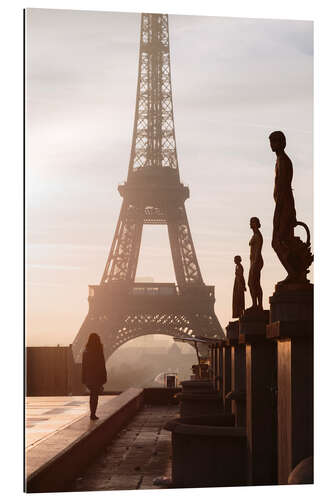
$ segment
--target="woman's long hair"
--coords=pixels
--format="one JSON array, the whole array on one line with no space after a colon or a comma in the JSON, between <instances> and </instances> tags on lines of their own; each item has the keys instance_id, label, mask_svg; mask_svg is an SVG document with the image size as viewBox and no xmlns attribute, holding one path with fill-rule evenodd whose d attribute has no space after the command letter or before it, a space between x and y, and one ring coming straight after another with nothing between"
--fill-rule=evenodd
<instances>
[{"instance_id":1,"label":"woman's long hair","mask_svg":"<svg viewBox=\"0 0 333 500\"><path fill-rule=\"evenodd\" d=\"M91 352L102 351L103 349L100 339L99 335L96 333L91 333L88 339L88 341L86 345L86 350L90 351Z\"/></svg>"}]
</instances>

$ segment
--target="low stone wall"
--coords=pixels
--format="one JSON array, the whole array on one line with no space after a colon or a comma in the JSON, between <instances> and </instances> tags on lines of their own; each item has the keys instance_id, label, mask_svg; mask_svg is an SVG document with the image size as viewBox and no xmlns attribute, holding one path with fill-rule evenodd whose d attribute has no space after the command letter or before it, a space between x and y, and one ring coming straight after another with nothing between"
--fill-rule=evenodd
<instances>
[{"instance_id":1,"label":"low stone wall","mask_svg":"<svg viewBox=\"0 0 333 500\"><path fill-rule=\"evenodd\" d=\"M144 402L147 404L159 405L178 404L178 400L174 397L181 392L181 388L155 388L144 388Z\"/></svg>"},{"instance_id":2,"label":"low stone wall","mask_svg":"<svg viewBox=\"0 0 333 500\"><path fill-rule=\"evenodd\" d=\"M66 491L66 487L95 456L108 444L124 425L126 425L142 406L144 402L143 389L131 388L98 408L99 421L91 421L88 414L27 451L26 456L26 492L45 492Z\"/></svg>"}]
</instances>

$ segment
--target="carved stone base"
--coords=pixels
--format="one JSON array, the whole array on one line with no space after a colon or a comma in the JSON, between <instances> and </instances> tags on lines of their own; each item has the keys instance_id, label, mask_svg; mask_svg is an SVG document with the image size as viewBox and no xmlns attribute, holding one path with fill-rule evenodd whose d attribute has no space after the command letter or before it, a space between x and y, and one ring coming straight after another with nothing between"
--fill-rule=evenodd
<instances>
[{"instance_id":1,"label":"carved stone base","mask_svg":"<svg viewBox=\"0 0 333 500\"><path fill-rule=\"evenodd\" d=\"M237 340L238 342L239 334L239 322L238 320L236 321L229 322L226 328L226 330L227 338L230 340Z\"/></svg>"},{"instance_id":2,"label":"carved stone base","mask_svg":"<svg viewBox=\"0 0 333 500\"><path fill-rule=\"evenodd\" d=\"M307 283L303 284L276 284L274 295L269 298L270 306L270 323L273 323L274 321L311 320L313 319L313 284Z\"/></svg>"},{"instance_id":3,"label":"carved stone base","mask_svg":"<svg viewBox=\"0 0 333 500\"><path fill-rule=\"evenodd\" d=\"M236 426L241 427L245 427L246 423L246 386L245 363L245 344L239 344L239 327L240 329L239 321L233 321L228 324L226 328L228 343L231 347L231 392L225 396L226 401L231 401L231 410L235 417ZM253 316L253 310L249 313Z\"/></svg>"},{"instance_id":4,"label":"carved stone base","mask_svg":"<svg viewBox=\"0 0 333 500\"><path fill-rule=\"evenodd\" d=\"M203 415L210 415L220 413L223 411L223 402L220 394L214 391L214 386L211 380L207 379L208 380L189 380L181 382L182 392L177 394L177 398L180 402L180 417L191 417Z\"/></svg>"},{"instance_id":5,"label":"carved stone base","mask_svg":"<svg viewBox=\"0 0 333 500\"><path fill-rule=\"evenodd\" d=\"M276 420L275 397L276 373L276 344L266 339L266 327L269 317L269 310L260 311L246 310L240 321L240 342L246 343L246 424L248 448L248 485L270 485L277 484L276 463Z\"/></svg>"},{"instance_id":6,"label":"carved stone base","mask_svg":"<svg viewBox=\"0 0 333 500\"><path fill-rule=\"evenodd\" d=\"M214 392L214 388L213 383L210 379L198 379L196 380L186 380L181 382L180 384L182 387L183 393L194 393L192 392L198 393L207 392L211 393Z\"/></svg>"},{"instance_id":7,"label":"carved stone base","mask_svg":"<svg viewBox=\"0 0 333 500\"><path fill-rule=\"evenodd\" d=\"M239 343L251 343L261 339L265 339L266 333L266 325L269 320L269 310L263 310L255 309L249 308L251 309L246 309L243 315L239 321L240 326L239 329Z\"/></svg>"},{"instance_id":8,"label":"carved stone base","mask_svg":"<svg viewBox=\"0 0 333 500\"><path fill-rule=\"evenodd\" d=\"M224 405L224 410L226 414L231 414L232 410L231 400L226 398L227 394L231 391L231 347L230 342L226 341L223 346L222 351L222 393Z\"/></svg>"},{"instance_id":9,"label":"carved stone base","mask_svg":"<svg viewBox=\"0 0 333 500\"><path fill-rule=\"evenodd\" d=\"M232 416L221 415L212 417L182 418L169 421L164 428L172 433L172 482L174 488L185 488L235 486L246 486L246 439L245 428L234 428L234 420Z\"/></svg>"},{"instance_id":10,"label":"carved stone base","mask_svg":"<svg viewBox=\"0 0 333 500\"><path fill-rule=\"evenodd\" d=\"M288 476L296 465L303 459L313 455L313 285L308 284L301 286L277 286L274 295L270 298L271 308L271 322L267 327L267 337L276 340L277 347L278 377L277 405L278 423L278 478L279 484L288 484Z\"/></svg>"},{"instance_id":11,"label":"carved stone base","mask_svg":"<svg viewBox=\"0 0 333 500\"><path fill-rule=\"evenodd\" d=\"M231 378L232 394L231 398L232 400L232 412L235 416L236 426L245 427L246 423L246 358L245 345L234 345L231 349L231 362L232 374Z\"/></svg>"},{"instance_id":12,"label":"carved stone base","mask_svg":"<svg viewBox=\"0 0 333 500\"><path fill-rule=\"evenodd\" d=\"M191 393L190 392L186 393L178 393L177 398L180 402L180 417L189 417L200 416L215 415L223 412L223 402L219 394L215 393L203 393L195 392Z\"/></svg>"}]
</instances>

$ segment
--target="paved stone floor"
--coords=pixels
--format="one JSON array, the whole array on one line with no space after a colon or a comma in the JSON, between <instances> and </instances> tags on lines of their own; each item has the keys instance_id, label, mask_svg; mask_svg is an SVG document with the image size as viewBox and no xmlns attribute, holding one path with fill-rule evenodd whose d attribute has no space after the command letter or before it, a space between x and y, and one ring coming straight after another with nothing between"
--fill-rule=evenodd
<instances>
[{"instance_id":1,"label":"paved stone floor","mask_svg":"<svg viewBox=\"0 0 333 500\"><path fill-rule=\"evenodd\" d=\"M161 487L153 485L155 477L166 476L171 477L171 433L163 429L164 424L169 420L178 416L178 406L171 406L147 406L140 411L127 426L118 435L113 441L89 467L80 477L76 478L70 490L75 491L104 490L158 489Z\"/></svg>"},{"instance_id":2,"label":"paved stone floor","mask_svg":"<svg viewBox=\"0 0 333 500\"><path fill-rule=\"evenodd\" d=\"M53 434L86 415L89 411L89 396L52 396L48 397L26 397L26 411L25 442L26 450L41 443L41 441L49 437ZM107 395L99 397L99 405L117 396Z\"/></svg>"}]
</instances>

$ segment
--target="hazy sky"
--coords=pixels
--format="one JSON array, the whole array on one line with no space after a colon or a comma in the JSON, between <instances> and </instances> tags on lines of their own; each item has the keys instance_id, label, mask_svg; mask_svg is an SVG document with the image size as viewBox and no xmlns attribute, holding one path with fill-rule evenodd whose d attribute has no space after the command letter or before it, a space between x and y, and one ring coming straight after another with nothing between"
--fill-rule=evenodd
<instances>
[{"instance_id":1,"label":"hazy sky","mask_svg":"<svg viewBox=\"0 0 333 500\"><path fill-rule=\"evenodd\" d=\"M126 179L132 137L138 67L140 14L31 9L27 11L26 69L26 113L27 323L27 340L30 345L68 344L73 340L87 312L88 284L98 284L102 275L121 206L117 185ZM283 21L171 15L169 19L172 82L177 148L181 180L190 187L190 199L185 203L199 263L205 283L216 287L216 312L223 327L230 321L234 271L233 256L242 255L247 280L249 265L250 216L259 216L264 240L262 282L265 306L276 282L284 278L286 273L271 248L272 219L274 210L273 191L275 158L269 147L268 136L272 130L283 130L287 137L287 152L295 165L293 185L298 219L306 222L312 231L313 24L308 21ZM166 226L144 226L137 276L152 276L157 281L175 281ZM250 306L250 297L247 291L245 305Z\"/></svg>"}]
</instances>

